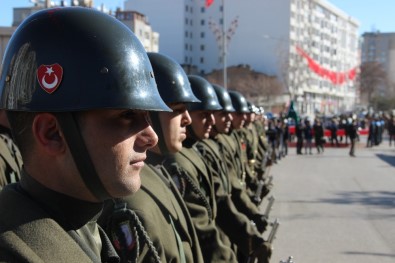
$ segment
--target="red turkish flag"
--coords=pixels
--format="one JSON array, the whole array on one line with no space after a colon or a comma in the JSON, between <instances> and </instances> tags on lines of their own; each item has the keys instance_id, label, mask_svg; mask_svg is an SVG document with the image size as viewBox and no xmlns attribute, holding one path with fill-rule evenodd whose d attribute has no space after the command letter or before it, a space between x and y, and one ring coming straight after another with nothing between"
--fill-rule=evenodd
<instances>
[{"instance_id":1,"label":"red turkish flag","mask_svg":"<svg viewBox=\"0 0 395 263\"><path fill-rule=\"evenodd\" d=\"M214 0L206 0L205 5L207 8L211 6L213 4Z\"/></svg>"}]
</instances>

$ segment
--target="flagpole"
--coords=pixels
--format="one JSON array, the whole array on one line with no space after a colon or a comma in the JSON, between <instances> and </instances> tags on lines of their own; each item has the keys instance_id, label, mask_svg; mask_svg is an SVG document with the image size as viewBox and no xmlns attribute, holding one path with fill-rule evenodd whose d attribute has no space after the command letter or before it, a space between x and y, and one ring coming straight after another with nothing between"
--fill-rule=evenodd
<instances>
[{"instance_id":1,"label":"flagpole","mask_svg":"<svg viewBox=\"0 0 395 263\"><path fill-rule=\"evenodd\" d=\"M223 44L222 42L223 48L222 50L223 54L222 53L223 61L223 85L226 90L227 88L227 58L226 60L227 52L227 47L226 43L227 39L226 39L225 14L225 7L224 0L222 0L222 22L223 26L222 31L222 36Z\"/></svg>"}]
</instances>

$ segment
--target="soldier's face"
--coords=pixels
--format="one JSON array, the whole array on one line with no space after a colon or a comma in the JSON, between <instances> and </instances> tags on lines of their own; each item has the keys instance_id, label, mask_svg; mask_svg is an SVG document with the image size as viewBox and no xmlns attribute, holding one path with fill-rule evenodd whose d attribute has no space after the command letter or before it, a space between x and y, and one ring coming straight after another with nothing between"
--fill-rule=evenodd
<instances>
[{"instance_id":1,"label":"soldier's face","mask_svg":"<svg viewBox=\"0 0 395 263\"><path fill-rule=\"evenodd\" d=\"M221 111L219 111L214 113L215 120L215 124L216 130L220 133L225 133L225 134L229 133L231 126L233 118L231 114L227 112Z\"/></svg>"},{"instance_id":2,"label":"soldier's face","mask_svg":"<svg viewBox=\"0 0 395 263\"><path fill-rule=\"evenodd\" d=\"M140 172L144 164L146 157L146 151L156 145L158 140L157 136L150 125L148 113L144 111L120 110L96 110L83 113L80 119L81 131L83 137L94 165L100 178L108 193L113 197L123 197L134 193L139 189L141 184L140 177Z\"/></svg>"},{"instance_id":3,"label":"soldier's face","mask_svg":"<svg viewBox=\"0 0 395 263\"><path fill-rule=\"evenodd\" d=\"M213 115L211 111L192 111L190 113L192 120L192 125L191 125L194 132L198 139L200 139L200 140L209 138L209 135L213 125L215 124L215 120Z\"/></svg>"},{"instance_id":4,"label":"soldier's face","mask_svg":"<svg viewBox=\"0 0 395 263\"><path fill-rule=\"evenodd\" d=\"M246 116L247 115L243 113L239 113L235 112L233 113L232 114L233 119L232 122L232 127L235 129L239 129L243 127L245 122Z\"/></svg>"},{"instance_id":5,"label":"soldier's face","mask_svg":"<svg viewBox=\"0 0 395 263\"><path fill-rule=\"evenodd\" d=\"M191 118L186 108L185 104L181 103L177 104L169 105L173 112L160 112L159 117L161 124L163 135L166 143L167 149L170 153L176 153L182 149L182 143L186 138L186 126L191 124Z\"/></svg>"}]
</instances>

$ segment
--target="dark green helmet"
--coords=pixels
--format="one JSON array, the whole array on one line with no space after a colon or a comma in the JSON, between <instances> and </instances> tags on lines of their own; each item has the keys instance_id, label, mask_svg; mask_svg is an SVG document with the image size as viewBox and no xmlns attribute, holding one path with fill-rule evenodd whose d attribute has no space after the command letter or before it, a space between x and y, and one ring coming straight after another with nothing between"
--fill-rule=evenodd
<instances>
[{"instance_id":1,"label":"dark green helmet","mask_svg":"<svg viewBox=\"0 0 395 263\"><path fill-rule=\"evenodd\" d=\"M155 80L157 84L159 92L162 98L167 104L174 103L188 103L201 102L195 96L192 91L188 78L181 66L177 62L171 58L165 55L157 53L153 53L149 52L148 55L154 72Z\"/></svg>"},{"instance_id":2,"label":"dark green helmet","mask_svg":"<svg viewBox=\"0 0 395 263\"><path fill-rule=\"evenodd\" d=\"M134 34L124 25L113 17L93 9L76 7L67 7L41 10L30 16L21 24L13 35L5 52L0 83L0 89L1 97L0 108L16 111L45 112L65 112L95 109L131 109L161 111L169 110L162 100L158 92L149 60L143 46Z\"/></svg>"},{"instance_id":3,"label":"dark green helmet","mask_svg":"<svg viewBox=\"0 0 395 263\"><path fill-rule=\"evenodd\" d=\"M94 9L74 7L41 10L27 18L16 30L9 42L4 57L0 79L0 91L1 97L0 108L13 112L13 121L17 116L18 112L50 112L54 114L59 122L75 163L86 186L100 201L111 197L97 174L75 116L75 112L98 109L128 109L156 111L166 111L170 110L160 97L154 78L153 71L146 52L140 41L128 28L115 18Z\"/></svg>"},{"instance_id":4,"label":"dark green helmet","mask_svg":"<svg viewBox=\"0 0 395 263\"><path fill-rule=\"evenodd\" d=\"M259 114L260 111L258 107L253 104L252 102L248 101L247 100L248 110L249 108L249 113L252 113Z\"/></svg>"},{"instance_id":5,"label":"dark green helmet","mask_svg":"<svg viewBox=\"0 0 395 263\"><path fill-rule=\"evenodd\" d=\"M235 112L235 110L232 104L231 98L230 98L229 94L225 88L215 84L212 84L218 98L218 100L223 109L223 111L228 112Z\"/></svg>"},{"instance_id":6,"label":"dark green helmet","mask_svg":"<svg viewBox=\"0 0 395 263\"><path fill-rule=\"evenodd\" d=\"M188 103L188 111L207 110L212 111L221 110L222 106L220 105L216 94L212 85L205 79L199 76L195 75L189 75L188 77L193 92L202 103Z\"/></svg>"},{"instance_id":7,"label":"dark green helmet","mask_svg":"<svg viewBox=\"0 0 395 263\"><path fill-rule=\"evenodd\" d=\"M236 112L239 113L249 113L248 105L246 100L244 96L240 93L236 91L228 91L232 102L233 107L234 107Z\"/></svg>"}]
</instances>

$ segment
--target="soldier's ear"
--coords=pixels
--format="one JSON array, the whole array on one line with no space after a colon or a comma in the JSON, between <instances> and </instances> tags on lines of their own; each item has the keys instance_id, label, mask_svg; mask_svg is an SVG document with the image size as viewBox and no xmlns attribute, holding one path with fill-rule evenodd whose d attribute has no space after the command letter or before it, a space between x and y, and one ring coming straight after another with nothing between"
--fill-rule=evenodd
<instances>
[{"instance_id":1,"label":"soldier's ear","mask_svg":"<svg viewBox=\"0 0 395 263\"><path fill-rule=\"evenodd\" d=\"M64 137L59 123L54 115L50 113L40 113L35 116L32 126L33 135L36 141L37 145L41 150L49 155L57 155L62 153L66 150L67 146L66 142Z\"/></svg>"}]
</instances>

